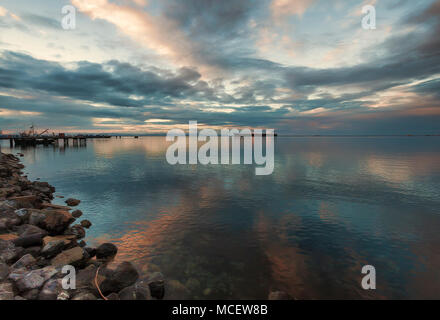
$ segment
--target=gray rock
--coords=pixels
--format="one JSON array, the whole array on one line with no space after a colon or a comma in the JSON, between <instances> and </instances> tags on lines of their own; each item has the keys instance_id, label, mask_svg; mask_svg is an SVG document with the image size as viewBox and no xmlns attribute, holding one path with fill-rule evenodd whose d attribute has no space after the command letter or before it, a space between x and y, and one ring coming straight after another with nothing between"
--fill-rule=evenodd
<instances>
[{"instance_id":1,"label":"gray rock","mask_svg":"<svg viewBox=\"0 0 440 320\"><path fill-rule=\"evenodd\" d=\"M17 287L20 292L25 292L29 290L35 289L39 289L44 283L58 273L57 269L53 266L49 266L44 268L31 271L27 273L20 279L16 283Z\"/></svg>"},{"instance_id":2,"label":"gray rock","mask_svg":"<svg viewBox=\"0 0 440 320\"><path fill-rule=\"evenodd\" d=\"M15 295L14 300L27 300L21 296L16 296Z\"/></svg>"},{"instance_id":3,"label":"gray rock","mask_svg":"<svg viewBox=\"0 0 440 320\"><path fill-rule=\"evenodd\" d=\"M64 240L54 240L56 241L52 241L46 244L41 251L41 255L47 258L51 258L55 256L60 253L63 249L65 245Z\"/></svg>"},{"instance_id":4,"label":"gray rock","mask_svg":"<svg viewBox=\"0 0 440 320\"><path fill-rule=\"evenodd\" d=\"M18 261L14 263L11 267L13 269L28 268L36 263L36 259L30 254L25 254L25 255L21 257Z\"/></svg>"},{"instance_id":5,"label":"gray rock","mask_svg":"<svg viewBox=\"0 0 440 320\"><path fill-rule=\"evenodd\" d=\"M41 245L44 235L36 233L35 234L31 234L26 236L21 236L17 238L12 240L12 241L17 247L21 247L25 248L34 246Z\"/></svg>"}]
</instances>

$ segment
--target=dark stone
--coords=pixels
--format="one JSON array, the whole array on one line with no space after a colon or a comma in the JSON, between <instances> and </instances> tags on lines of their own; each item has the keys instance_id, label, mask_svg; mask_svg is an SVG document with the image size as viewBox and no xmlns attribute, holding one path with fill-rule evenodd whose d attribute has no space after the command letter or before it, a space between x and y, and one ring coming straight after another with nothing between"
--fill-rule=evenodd
<instances>
[{"instance_id":1,"label":"dark stone","mask_svg":"<svg viewBox=\"0 0 440 320\"><path fill-rule=\"evenodd\" d=\"M35 258L36 258L40 255L41 249L41 248L38 244L37 246L33 246L25 248L23 252L25 254L30 254Z\"/></svg>"},{"instance_id":2,"label":"dark stone","mask_svg":"<svg viewBox=\"0 0 440 320\"><path fill-rule=\"evenodd\" d=\"M160 300L163 299L165 292L165 288L164 277L161 272L156 272L152 274L151 274L146 281L148 283L151 295L153 297Z\"/></svg>"},{"instance_id":3,"label":"dark stone","mask_svg":"<svg viewBox=\"0 0 440 320\"><path fill-rule=\"evenodd\" d=\"M96 254L97 249L96 248L86 247L84 248L91 258L95 256Z\"/></svg>"},{"instance_id":4,"label":"dark stone","mask_svg":"<svg viewBox=\"0 0 440 320\"><path fill-rule=\"evenodd\" d=\"M83 240L82 240L77 244L81 247L85 247L86 246L86 242Z\"/></svg>"},{"instance_id":5,"label":"dark stone","mask_svg":"<svg viewBox=\"0 0 440 320\"><path fill-rule=\"evenodd\" d=\"M81 210L76 210L71 213L71 214L74 218L78 218L82 216L82 214L83 214Z\"/></svg>"},{"instance_id":6,"label":"dark stone","mask_svg":"<svg viewBox=\"0 0 440 320\"><path fill-rule=\"evenodd\" d=\"M54 240L56 241L52 241L46 244L41 251L41 254L43 257L50 258L55 256L62 251L65 246L65 244L63 240Z\"/></svg>"},{"instance_id":7,"label":"dark stone","mask_svg":"<svg viewBox=\"0 0 440 320\"><path fill-rule=\"evenodd\" d=\"M132 263L125 261L118 265L115 270L108 270L105 272L103 274L105 278L102 282L100 286L103 293L105 294L113 292L119 292L124 288L129 286L135 283L139 276L138 272Z\"/></svg>"},{"instance_id":8,"label":"dark stone","mask_svg":"<svg viewBox=\"0 0 440 320\"><path fill-rule=\"evenodd\" d=\"M23 252L23 248L15 246L13 242L11 241L0 240L0 260L9 264L14 262L21 257Z\"/></svg>"},{"instance_id":9,"label":"dark stone","mask_svg":"<svg viewBox=\"0 0 440 320\"><path fill-rule=\"evenodd\" d=\"M123 289L119 292L119 296L120 300L151 300L151 296L149 286L147 282L142 280L138 281L133 285Z\"/></svg>"},{"instance_id":10,"label":"dark stone","mask_svg":"<svg viewBox=\"0 0 440 320\"><path fill-rule=\"evenodd\" d=\"M96 250L96 258L100 260L109 260L115 257L117 253L118 249L117 248L114 244L110 243L103 243L105 244L101 244Z\"/></svg>"},{"instance_id":11,"label":"dark stone","mask_svg":"<svg viewBox=\"0 0 440 320\"><path fill-rule=\"evenodd\" d=\"M77 199L71 198L67 198L69 199L65 200L65 203L69 206L77 206L81 201Z\"/></svg>"},{"instance_id":12,"label":"dark stone","mask_svg":"<svg viewBox=\"0 0 440 320\"><path fill-rule=\"evenodd\" d=\"M62 233L70 224L74 219L71 214L67 211L61 210L45 210L45 214L46 216L42 224L43 227L52 234L56 235Z\"/></svg>"},{"instance_id":13,"label":"dark stone","mask_svg":"<svg viewBox=\"0 0 440 320\"><path fill-rule=\"evenodd\" d=\"M66 235L74 235L78 239L84 238L86 233L84 229L81 225L77 224L69 228L63 233Z\"/></svg>"},{"instance_id":14,"label":"dark stone","mask_svg":"<svg viewBox=\"0 0 440 320\"><path fill-rule=\"evenodd\" d=\"M31 289L21 294L22 297L27 300L36 300L38 298L39 290L37 289Z\"/></svg>"},{"instance_id":15,"label":"dark stone","mask_svg":"<svg viewBox=\"0 0 440 320\"><path fill-rule=\"evenodd\" d=\"M40 234L30 234L32 235L24 236L20 236L20 237L13 240L11 241L18 247L22 247L24 248L34 246L41 245L42 241L42 239L44 236Z\"/></svg>"},{"instance_id":16,"label":"dark stone","mask_svg":"<svg viewBox=\"0 0 440 320\"><path fill-rule=\"evenodd\" d=\"M89 220L82 220L80 223L83 227L88 229L89 228L93 225L92 224Z\"/></svg>"}]
</instances>

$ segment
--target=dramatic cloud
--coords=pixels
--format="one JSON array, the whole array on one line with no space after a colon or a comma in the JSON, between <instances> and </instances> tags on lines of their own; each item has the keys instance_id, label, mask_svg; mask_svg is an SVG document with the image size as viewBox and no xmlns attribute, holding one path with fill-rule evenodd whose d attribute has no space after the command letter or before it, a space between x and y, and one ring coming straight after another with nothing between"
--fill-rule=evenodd
<instances>
[{"instance_id":1,"label":"dramatic cloud","mask_svg":"<svg viewBox=\"0 0 440 320\"><path fill-rule=\"evenodd\" d=\"M345 133L435 133L439 130L440 30L440 1L424 0L416 5L412 1L375 2L378 18L376 30L363 30L360 23L363 1L337 2L314 0L291 1L277 0L252 1L176 0L149 1L75 0L70 1L77 9L77 30L66 31L61 28L61 10L52 0L42 1L42 7L24 7L11 0L5 0L0 9L0 27L2 31L0 46L0 129L13 131L33 121L40 125L67 131L147 132L155 133L196 120L202 125L215 127L232 126L271 127L285 134Z\"/></svg>"}]
</instances>

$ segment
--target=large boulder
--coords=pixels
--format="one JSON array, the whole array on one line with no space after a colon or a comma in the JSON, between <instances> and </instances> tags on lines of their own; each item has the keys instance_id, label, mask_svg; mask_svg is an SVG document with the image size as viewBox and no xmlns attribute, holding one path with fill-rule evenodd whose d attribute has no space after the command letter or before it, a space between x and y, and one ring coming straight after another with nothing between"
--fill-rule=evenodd
<instances>
[{"instance_id":1,"label":"large boulder","mask_svg":"<svg viewBox=\"0 0 440 320\"><path fill-rule=\"evenodd\" d=\"M33 289L37 289L41 288L44 283L58 273L57 269L53 266L49 266L44 268L30 271L26 273L20 278L16 282L16 286L20 292L25 292Z\"/></svg>"},{"instance_id":2,"label":"large boulder","mask_svg":"<svg viewBox=\"0 0 440 320\"><path fill-rule=\"evenodd\" d=\"M83 248L79 247L75 247L64 251L60 253L54 258L51 261L51 265L59 267L62 267L66 265L78 266L82 266L89 258L89 256L85 250Z\"/></svg>"},{"instance_id":3,"label":"large boulder","mask_svg":"<svg viewBox=\"0 0 440 320\"><path fill-rule=\"evenodd\" d=\"M117 265L115 269L103 269L103 275L105 278L100 285L100 288L103 293L106 294L114 292L119 292L124 288L134 284L139 276L138 272L132 263L125 261Z\"/></svg>"},{"instance_id":4,"label":"large boulder","mask_svg":"<svg viewBox=\"0 0 440 320\"><path fill-rule=\"evenodd\" d=\"M97 248L96 249L96 257L98 260L107 261L111 260L112 259L116 256L118 250L116 246L114 244L110 243L103 243Z\"/></svg>"},{"instance_id":5,"label":"large boulder","mask_svg":"<svg viewBox=\"0 0 440 320\"><path fill-rule=\"evenodd\" d=\"M59 234L63 232L69 225L74 219L68 211L62 210L44 210L46 217L42 223L42 227L44 227L51 234Z\"/></svg>"},{"instance_id":6,"label":"large boulder","mask_svg":"<svg viewBox=\"0 0 440 320\"><path fill-rule=\"evenodd\" d=\"M86 220L83 220L80 222L81 226L88 229L89 228L93 225L92 224L89 220L84 219Z\"/></svg>"}]
</instances>

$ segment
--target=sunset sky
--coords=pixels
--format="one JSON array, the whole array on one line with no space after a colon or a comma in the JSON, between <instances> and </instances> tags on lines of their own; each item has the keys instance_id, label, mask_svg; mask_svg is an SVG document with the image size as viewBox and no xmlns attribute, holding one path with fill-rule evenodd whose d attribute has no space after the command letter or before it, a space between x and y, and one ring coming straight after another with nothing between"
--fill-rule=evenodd
<instances>
[{"instance_id":1,"label":"sunset sky","mask_svg":"<svg viewBox=\"0 0 440 320\"><path fill-rule=\"evenodd\" d=\"M38 128L66 132L157 133L173 128L187 126L189 120L196 120L202 126L215 128L228 127L273 128L281 134L440 134L440 1L426 0L346 0L117 0L42 0L38 1L0 0L0 130L14 133L35 124ZM374 5L377 15L376 30L366 30L361 27L362 7L368 4ZM62 7L68 3L76 8L76 30L62 30Z\"/></svg>"}]
</instances>

